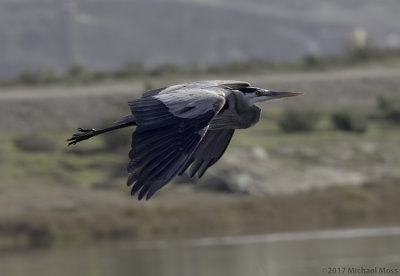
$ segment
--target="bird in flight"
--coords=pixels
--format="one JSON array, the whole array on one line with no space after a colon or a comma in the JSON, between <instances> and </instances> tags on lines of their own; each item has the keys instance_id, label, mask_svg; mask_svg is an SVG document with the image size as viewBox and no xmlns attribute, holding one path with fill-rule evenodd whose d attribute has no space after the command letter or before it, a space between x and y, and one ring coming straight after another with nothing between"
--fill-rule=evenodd
<instances>
[{"instance_id":1,"label":"bird in flight","mask_svg":"<svg viewBox=\"0 0 400 276\"><path fill-rule=\"evenodd\" d=\"M151 198L155 192L167 184L177 175L181 175L188 169L190 178L196 175L200 178L207 169L218 161L225 151L236 129L243 129L251 127L259 121L261 110L255 103L279 98L295 96L302 94L297 92L279 92L253 87L248 82L229 80L208 80L176 85L145 92L142 97L128 102L131 113L115 122L115 126L99 130L78 128L78 132L68 139L69 145L73 145L81 141L103 133L131 126L137 126L132 135L131 149L129 153L128 176L127 185L132 186L131 195L138 193L138 199Z\"/></svg>"}]
</instances>

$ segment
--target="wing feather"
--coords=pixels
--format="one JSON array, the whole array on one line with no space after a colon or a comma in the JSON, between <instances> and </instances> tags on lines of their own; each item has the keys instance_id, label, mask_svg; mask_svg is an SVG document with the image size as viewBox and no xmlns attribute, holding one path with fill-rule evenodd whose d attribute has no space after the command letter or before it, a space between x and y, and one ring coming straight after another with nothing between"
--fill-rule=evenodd
<instances>
[{"instance_id":1,"label":"wing feather","mask_svg":"<svg viewBox=\"0 0 400 276\"><path fill-rule=\"evenodd\" d=\"M199 145L196 150L191 157L187 162L180 172L180 176L190 165L189 176L192 177L197 174L200 179L207 169L218 161L221 157L229 144L234 133L234 129L218 129L216 130L208 130L206 134Z\"/></svg>"},{"instance_id":2,"label":"wing feather","mask_svg":"<svg viewBox=\"0 0 400 276\"><path fill-rule=\"evenodd\" d=\"M145 197L148 199L159 189L165 185L180 172L195 150L206 132L209 124L218 111L223 107L225 100L220 88L198 89L184 89L164 93L165 89L150 93L140 99L128 102L137 125L136 131L132 135L132 147L129 155L130 161L127 168L130 174L126 185L132 186L131 193L133 195L139 192L138 199Z\"/></svg>"}]
</instances>

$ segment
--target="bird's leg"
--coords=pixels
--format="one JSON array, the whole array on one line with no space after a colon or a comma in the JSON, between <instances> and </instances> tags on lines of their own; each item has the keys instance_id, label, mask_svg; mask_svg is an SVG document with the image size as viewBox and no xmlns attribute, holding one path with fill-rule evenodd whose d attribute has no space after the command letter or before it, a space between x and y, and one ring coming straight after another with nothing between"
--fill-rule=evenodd
<instances>
[{"instance_id":1,"label":"bird's leg","mask_svg":"<svg viewBox=\"0 0 400 276\"><path fill-rule=\"evenodd\" d=\"M100 134L118 129L136 125L136 121L133 121L129 122L111 127L98 130L94 129L86 129L78 128L78 133L73 134L73 136L66 140L69 142L68 145L74 145L79 142L85 140L86 140L92 137Z\"/></svg>"}]
</instances>

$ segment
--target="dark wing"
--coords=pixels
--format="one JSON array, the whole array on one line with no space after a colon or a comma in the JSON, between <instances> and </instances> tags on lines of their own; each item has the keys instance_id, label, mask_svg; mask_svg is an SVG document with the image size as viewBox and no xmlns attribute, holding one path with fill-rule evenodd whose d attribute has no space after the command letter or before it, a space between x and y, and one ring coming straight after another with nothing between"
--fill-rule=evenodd
<instances>
[{"instance_id":1,"label":"dark wing","mask_svg":"<svg viewBox=\"0 0 400 276\"><path fill-rule=\"evenodd\" d=\"M140 190L138 198L142 199L146 194L146 199L150 198L156 191L168 183L183 167L198 145L205 133L211 120L224 104L225 100L223 96L212 89L186 89L142 98L128 102L137 125L137 129L132 136L132 148L129 154L130 161L128 167L129 176L127 186L133 185L131 192L132 196Z\"/></svg>"},{"instance_id":2,"label":"dark wing","mask_svg":"<svg viewBox=\"0 0 400 276\"><path fill-rule=\"evenodd\" d=\"M206 134L193 154L185 165L180 173L180 175L191 165L189 172L190 177L193 177L197 172L199 179L204 174L207 169L218 161L221 157L225 151L234 133L234 129L220 129L216 130L208 130Z\"/></svg>"},{"instance_id":3,"label":"dark wing","mask_svg":"<svg viewBox=\"0 0 400 276\"><path fill-rule=\"evenodd\" d=\"M207 80L205 81L199 81L166 87L149 90L143 93L142 98L152 97L156 96L161 93L166 93L174 91L181 89L207 89L218 86L223 87L228 87L232 89L237 89L249 87L251 86L248 82L231 80ZM133 114L128 114L130 115L125 116L114 122L116 124L121 124L135 121L135 118Z\"/></svg>"}]
</instances>

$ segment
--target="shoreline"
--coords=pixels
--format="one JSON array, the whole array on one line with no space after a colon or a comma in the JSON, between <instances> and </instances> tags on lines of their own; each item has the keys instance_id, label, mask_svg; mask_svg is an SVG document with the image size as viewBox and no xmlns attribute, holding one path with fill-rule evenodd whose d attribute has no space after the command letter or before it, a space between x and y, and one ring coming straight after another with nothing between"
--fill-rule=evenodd
<instances>
[{"instance_id":1,"label":"shoreline","mask_svg":"<svg viewBox=\"0 0 400 276\"><path fill-rule=\"evenodd\" d=\"M68 210L56 210L44 207L40 214L9 218L0 217L0 250L56 247L79 243L87 244L102 241L130 240L140 242L155 240L178 240L195 238L252 235L275 233L323 230L329 229L377 227L400 225L400 218L396 212L400 207L397 197L400 191L397 179L389 183L378 183L359 186L344 186L284 196L263 196L233 195L214 193L177 191L176 185L173 188L175 193L167 192L152 202L137 202L130 199L120 200L118 204L112 200L108 202L100 202L87 195L80 198L80 204L87 204L86 208L75 208ZM171 203L171 197L178 197L185 196L185 200ZM97 199L105 195L95 195Z\"/></svg>"}]
</instances>

